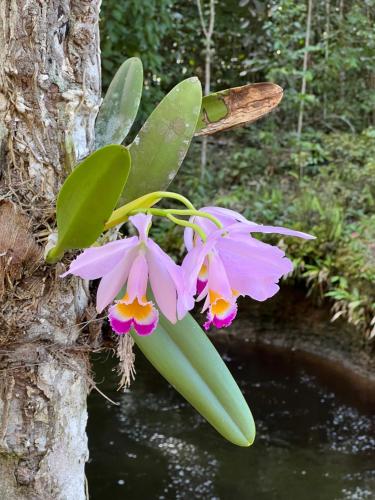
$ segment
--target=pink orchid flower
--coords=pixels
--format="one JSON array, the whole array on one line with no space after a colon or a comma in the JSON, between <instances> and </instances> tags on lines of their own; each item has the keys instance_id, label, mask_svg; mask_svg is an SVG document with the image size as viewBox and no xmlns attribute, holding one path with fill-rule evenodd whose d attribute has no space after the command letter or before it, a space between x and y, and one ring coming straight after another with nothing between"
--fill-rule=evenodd
<instances>
[{"instance_id":1,"label":"pink orchid flower","mask_svg":"<svg viewBox=\"0 0 375 500\"><path fill-rule=\"evenodd\" d=\"M152 301L147 299L147 286L149 281L156 302L161 312L173 323L182 318L193 304L186 295L184 284L184 275L181 269L148 235L152 217L150 215L138 214L128 218L139 232L139 236L121 239L102 246L87 249L72 262L68 271L62 275L73 274L82 278L91 280L101 278L97 292L96 307L99 313L113 301L120 291L126 284L126 293L109 308L109 319L112 329L118 334L128 333L132 327L140 335L147 335L152 333L157 326L159 314Z\"/></svg>"},{"instance_id":2,"label":"pink orchid flower","mask_svg":"<svg viewBox=\"0 0 375 500\"><path fill-rule=\"evenodd\" d=\"M208 235L207 240L203 243L199 236L188 227L185 231L185 242L188 252L183 262L182 267L188 280L188 288L193 295L198 294L197 301L205 299L202 313L207 310L207 320L204 326L207 330L212 325L220 328L230 326L237 313L237 296L248 296L258 301L263 301L273 296L279 289L278 282L281 277L292 271L292 264L283 251L277 247L260 241L252 237L251 233L257 232L266 233L275 233L309 239L314 239L311 235L281 227L263 226L249 221L235 211L217 207L206 207L201 210L207 212L216 217L223 225L225 229L220 229L208 219L194 216L191 221L200 226Z\"/></svg>"}]
</instances>

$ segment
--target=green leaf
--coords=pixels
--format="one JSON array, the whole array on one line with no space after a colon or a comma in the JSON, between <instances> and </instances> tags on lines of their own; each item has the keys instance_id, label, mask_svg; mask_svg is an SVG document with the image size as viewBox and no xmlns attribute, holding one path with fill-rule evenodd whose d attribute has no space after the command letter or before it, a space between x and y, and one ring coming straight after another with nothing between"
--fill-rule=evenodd
<instances>
[{"instance_id":1,"label":"green leaf","mask_svg":"<svg viewBox=\"0 0 375 500\"><path fill-rule=\"evenodd\" d=\"M95 132L96 148L104 146L108 144L121 144L126 137L136 117L139 106L142 93L143 81L143 69L141 60L135 57L125 61L119 68L110 84L99 111L95 125Z\"/></svg>"},{"instance_id":2,"label":"green leaf","mask_svg":"<svg viewBox=\"0 0 375 500\"><path fill-rule=\"evenodd\" d=\"M132 169L121 200L121 204L127 203L147 193L165 189L174 178L186 154L195 130L201 106L202 91L200 82L195 76L181 82L172 89L152 113L131 145L130 150L132 161Z\"/></svg>"},{"instance_id":3,"label":"green leaf","mask_svg":"<svg viewBox=\"0 0 375 500\"><path fill-rule=\"evenodd\" d=\"M117 202L129 175L131 160L127 148L119 145L108 145L96 151L81 162L66 179L59 193L57 200L57 217L58 239L56 246L50 250L46 258L47 262L52 263L60 259L66 250L88 247L94 243L100 235Z\"/></svg>"},{"instance_id":4,"label":"green leaf","mask_svg":"<svg viewBox=\"0 0 375 500\"><path fill-rule=\"evenodd\" d=\"M255 424L249 408L238 386L216 350L206 335L191 315L187 314L184 319L173 325L165 318L160 315L159 324L156 331L152 335L146 336L139 336L135 332L131 333L134 340L143 353L153 365L166 379L219 433L232 443L241 446L249 446L253 443L255 436Z\"/></svg>"},{"instance_id":5,"label":"green leaf","mask_svg":"<svg viewBox=\"0 0 375 500\"><path fill-rule=\"evenodd\" d=\"M202 107L195 134L196 136L212 134L247 124L255 121L272 111L280 102L284 91L278 85L271 83L257 83L228 89L205 96L202 101Z\"/></svg>"}]
</instances>

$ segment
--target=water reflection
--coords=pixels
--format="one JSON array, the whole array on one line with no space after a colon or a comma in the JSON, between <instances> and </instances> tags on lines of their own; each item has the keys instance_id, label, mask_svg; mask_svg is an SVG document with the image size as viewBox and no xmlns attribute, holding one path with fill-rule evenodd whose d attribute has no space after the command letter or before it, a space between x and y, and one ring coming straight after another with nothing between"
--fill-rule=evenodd
<instances>
[{"instance_id":1,"label":"water reflection","mask_svg":"<svg viewBox=\"0 0 375 500\"><path fill-rule=\"evenodd\" d=\"M112 398L122 403L120 407L113 407L94 392L90 397L89 437L91 458L87 470L91 497L95 500L108 499L172 499L271 500L302 499L306 500L369 499L375 497L375 451L374 420L371 405L357 406L355 396L352 400L333 390L339 381L322 381L312 367L308 369L296 356L292 359L281 354L248 346L244 352L243 344L232 342L221 346L222 353L252 408L257 425L257 438L254 447L242 449L225 442L155 371L139 352L137 359L137 379L130 391L123 394L115 392L116 379L112 371L113 360L100 358L96 360L97 381L103 379L101 389Z\"/></svg>"}]
</instances>

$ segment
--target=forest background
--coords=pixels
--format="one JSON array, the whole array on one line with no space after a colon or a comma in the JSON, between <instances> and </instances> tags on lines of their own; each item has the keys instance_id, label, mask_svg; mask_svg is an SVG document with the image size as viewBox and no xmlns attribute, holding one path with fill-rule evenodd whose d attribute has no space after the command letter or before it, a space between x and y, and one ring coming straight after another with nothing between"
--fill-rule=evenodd
<instances>
[{"instance_id":1,"label":"forest background","mask_svg":"<svg viewBox=\"0 0 375 500\"><path fill-rule=\"evenodd\" d=\"M301 246L298 241L281 242L295 262L295 272L287 280L305 285L308 292L317 302L328 301L332 309L332 321L342 317L357 329L360 341L366 343L375 337L375 1L311 0L304 2L277 0L266 2L254 0L126 0L103 0L101 30L102 63L104 90L125 58L135 56L142 58L145 71L145 89L136 125L137 129L161 98L181 79L194 75L198 76L206 90L215 91L256 82L273 81L284 88L284 97L277 110L264 119L241 129L209 138L205 146L197 140L191 148L173 188L185 194L198 206L214 204L235 209L257 223L288 226L314 234L318 238ZM175 226L159 223L157 238L166 248L177 256L182 252L181 233ZM202 157L202 147L207 148L206 158Z\"/></svg>"}]
</instances>

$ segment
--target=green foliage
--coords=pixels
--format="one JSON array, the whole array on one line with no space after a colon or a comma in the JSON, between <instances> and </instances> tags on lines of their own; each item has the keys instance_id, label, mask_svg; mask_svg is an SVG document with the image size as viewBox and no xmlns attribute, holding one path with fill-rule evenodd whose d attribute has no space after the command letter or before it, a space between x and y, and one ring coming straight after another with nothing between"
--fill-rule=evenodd
<instances>
[{"instance_id":1,"label":"green foliage","mask_svg":"<svg viewBox=\"0 0 375 500\"><path fill-rule=\"evenodd\" d=\"M146 122L130 147L130 151L132 159L132 169L121 200L122 205L148 193L165 189L174 178L186 154L195 131L201 107L202 97L201 85L198 79L194 77L185 80L174 87L155 109Z\"/></svg>"},{"instance_id":2,"label":"green foliage","mask_svg":"<svg viewBox=\"0 0 375 500\"><path fill-rule=\"evenodd\" d=\"M266 78L275 81L285 88L285 98L280 118L284 121L287 115L295 117L300 101L304 98L307 111L307 124L311 127L315 127L319 124L322 129L327 131L339 129L352 131L359 130L374 123L373 111L375 107L374 78L369 69L372 65L375 55L374 9L375 1L371 0L357 2L353 1L342 3L343 11L331 2L327 13L327 2L314 2L313 11L312 33L309 50L308 70L306 74L307 93L304 97L300 94L306 23L307 2L294 2L290 0L272 1L269 19L264 25L264 29L272 55L267 66Z\"/></svg>"},{"instance_id":3,"label":"green foliage","mask_svg":"<svg viewBox=\"0 0 375 500\"><path fill-rule=\"evenodd\" d=\"M285 90L283 105L275 119L290 130L297 127L297 110L302 98L305 102L307 125L311 127L321 126L324 130L360 130L374 123L375 93L374 75L371 69L375 55L374 0L346 1L342 12L337 4L330 2L329 13L325 1L314 2L311 40L307 73L307 94L301 96L301 86L306 24L307 2L294 2L290 0L273 0L269 2L228 0L216 3L215 31L213 37L212 88L216 90L262 81L271 80L281 85ZM203 39L198 36L201 30L195 2L180 0L130 0L124 3L104 0L102 26L103 66L104 87L108 84L115 70L126 57L141 55L145 68L145 88L144 112L149 113L152 107L170 88L184 77L196 74L203 82L205 58Z\"/></svg>"},{"instance_id":4,"label":"green foliage","mask_svg":"<svg viewBox=\"0 0 375 500\"><path fill-rule=\"evenodd\" d=\"M164 69L163 54L167 53L169 49L165 47L163 38L173 27L174 22L171 16L170 8L173 2L172 0L129 0L122 2L111 0L107 0L102 3L101 14L102 18L101 25L101 38L103 87L107 88L116 70L125 58L138 57L142 60L145 70L145 85L141 119L151 112L156 103L163 97L164 92L160 90L160 82L161 74ZM172 83L176 83L184 77L180 73Z\"/></svg>"},{"instance_id":5,"label":"green foliage","mask_svg":"<svg viewBox=\"0 0 375 500\"><path fill-rule=\"evenodd\" d=\"M131 334L135 342L149 360L176 390L180 392L205 419L220 433L231 442L240 446L248 446L253 443L255 436L255 427L253 418L241 392L225 364L216 350L193 318L189 314L175 325L160 316L158 328L151 336L140 336L134 333Z\"/></svg>"},{"instance_id":6,"label":"green foliage","mask_svg":"<svg viewBox=\"0 0 375 500\"><path fill-rule=\"evenodd\" d=\"M110 144L121 144L127 136L136 117L139 106L142 93L143 83L143 71L142 62L137 58L130 58L123 63L118 70L112 80L99 110L95 125L95 140L97 148Z\"/></svg>"},{"instance_id":7,"label":"green foliage","mask_svg":"<svg viewBox=\"0 0 375 500\"><path fill-rule=\"evenodd\" d=\"M204 55L200 24L195 1L189 2L185 0L130 0L121 3L114 0L104 0L102 6L101 38L102 42L103 82L106 89L116 69L125 58L134 56L142 58L145 69L145 87L141 120L150 113L153 107L172 86L187 76L195 75L204 80ZM247 70L258 72L255 58L260 54L264 38L261 25L258 20L267 17L267 9L261 2L251 1L245 6L240 6L238 0L229 0L216 3L215 54L214 58L215 70L213 78L215 87L219 89L249 83ZM247 15L258 23L249 30L249 24L246 20ZM256 75L250 81L260 81ZM257 46L252 46L253 40L257 40ZM264 67L265 61L260 65Z\"/></svg>"},{"instance_id":8,"label":"green foliage","mask_svg":"<svg viewBox=\"0 0 375 500\"><path fill-rule=\"evenodd\" d=\"M124 187L129 174L130 166L130 156L127 149L119 145L110 145L97 150L82 161L67 178L59 193L56 210L57 216L58 240L56 246L49 251L46 260L50 263L60 259L66 250L85 248L93 244L103 232L105 223L113 211Z\"/></svg>"},{"instance_id":9,"label":"green foliage","mask_svg":"<svg viewBox=\"0 0 375 500\"><path fill-rule=\"evenodd\" d=\"M277 111L248 131L241 131L224 139L209 140L207 177L204 184L200 183L199 144L193 144L183 175L177 182L198 205L208 196L214 202L245 210L247 217L263 222L292 224L318 234L319 242L301 244L288 240L288 245L299 267L298 279L304 279L316 297L330 296L338 313L357 324L360 330L369 332L373 308L372 266L374 261L372 220L374 200L373 185L374 173L370 158L374 148L375 102L373 61L375 57L374 0L336 2L314 1L306 77L307 92L301 96L301 87L306 25L307 3L288 0L272 0L268 2L228 0L216 3L216 17L213 44L211 81L212 91L270 79L284 88L284 98ZM204 79L204 44L195 3L182 0L131 0L123 5L112 0L104 0L102 29L103 51L104 78L107 83L124 57L145 54L146 90L143 114L182 77L195 74ZM160 224L160 236L175 253L182 252L177 228ZM302 99L304 103L304 129L301 141L297 142L293 133L297 129L298 111Z\"/></svg>"}]
</instances>

